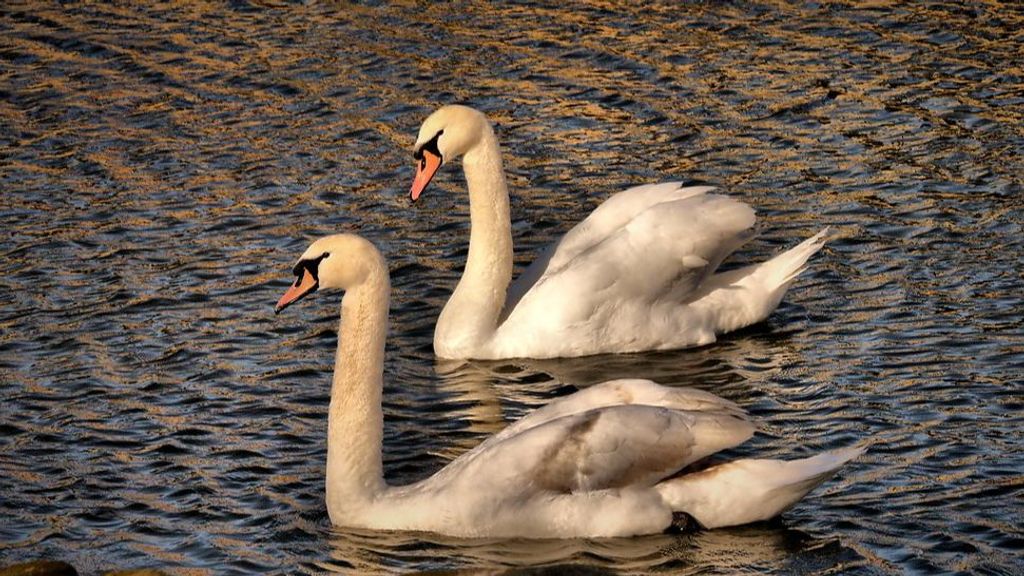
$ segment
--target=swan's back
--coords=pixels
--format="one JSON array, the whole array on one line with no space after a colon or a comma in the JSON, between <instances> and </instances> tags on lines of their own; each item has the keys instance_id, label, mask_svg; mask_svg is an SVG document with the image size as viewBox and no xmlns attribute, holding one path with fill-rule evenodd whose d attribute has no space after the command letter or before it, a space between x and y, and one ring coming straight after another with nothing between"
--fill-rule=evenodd
<instances>
[{"instance_id":1,"label":"swan's back","mask_svg":"<svg viewBox=\"0 0 1024 576\"><path fill-rule=\"evenodd\" d=\"M707 193L708 188L690 189L649 187L670 200L652 203L624 221L614 210L617 204L633 210L639 203L628 194L621 203L617 195L595 212L583 228L569 232L545 263L529 270L516 285L517 291L533 280L501 323L493 339L494 357L534 355L537 348L549 348L553 356L590 354L606 351L634 351L675 345L674 334L685 321L702 331L687 337L714 338L714 326L683 317L696 313L685 306L728 255L751 237L756 215L749 206L730 197ZM530 342L521 342L521 334L530 334ZM535 279L528 278L544 266L542 273Z\"/></svg>"},{"instance_id":2,"label":"swan's back","mask_svg":"<svg viewBox=\"0 0 1024 576\"><path fill-rule=\"evenodd\" d=\"M612 236L640 214L656 204L699 196L715 190L708 186L684 187L678 181L633 187L612 196L600 205L582 221L546 249L509 287L502 320L513 310L520 300L542 277L559 272L577 256Z\"/></svg>"}]
</instances>

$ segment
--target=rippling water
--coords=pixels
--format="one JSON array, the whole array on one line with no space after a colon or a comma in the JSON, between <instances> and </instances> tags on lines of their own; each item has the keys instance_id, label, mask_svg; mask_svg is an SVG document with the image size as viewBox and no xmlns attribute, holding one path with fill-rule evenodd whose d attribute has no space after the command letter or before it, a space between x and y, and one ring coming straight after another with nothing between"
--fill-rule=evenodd
<instances>
[{"instance_id":1,"label":"rippling water","mask_svg":"<svg viewBox=\"0 0 1024 576\"><path fill-rule=\"evenodd\" d=\"M235 2L130 8L5 3L0 14L0 564L45 556L74 562L84 573L121 566L157 566L182 574L303 573L467 569L574 563L625 572L1013 573L1024 569L1024 458L1021 435L1024 400L1024 229L1024 13L1020 4L988 2L971 7L760 3L714 6L587 4L375 3L334 7ZM711 390L743 405L764 422L766 433L739 453L783 455L834 447L868 435L879 439L872 451L778 521L741 529L604 541L460 541L420 534L380 534L329 528L322 496L326 407L335 336L337 297L319 297L275 319L271 306L289 281L290 264L313 237L344 229L376 241L391 261L395 289L386 375L385 471L395 483L420 479L524 411L588 383L628 374ZM413 171L410 150L419 123L437 104L470 102L491 114L505 149L519 264L614 192L637 183L679 178L716 184L758 208L764 231L737 259L757 260L830 224L838 233L769 321L699 350L566 361L436 366L431 351L432 324L459 274L468 240L467 204L460 170L449 166L415 207L405 199Z\"/></svg>"}]
</instances>

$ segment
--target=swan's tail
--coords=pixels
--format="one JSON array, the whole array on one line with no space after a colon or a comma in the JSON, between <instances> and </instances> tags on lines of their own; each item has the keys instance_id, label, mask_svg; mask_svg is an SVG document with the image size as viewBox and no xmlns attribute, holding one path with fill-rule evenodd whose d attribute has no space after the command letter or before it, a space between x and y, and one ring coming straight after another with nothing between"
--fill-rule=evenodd
<instances>
[{"instance_id":1,"label":"swan's tail","mask_svg":"<svg viewBox=\"0 0 1024 576\"><path fill-rule=\"evenodd\" d=\"M805 270L808 259L822 248L828 238L829 228L827 227L818 233L790 249L764 262L716 274L706 283L705 290L697 300L703 300L705 306L715 311L715 333L722 333L738 329L764 320L776 309L792 282Z\"/></svg>"},{"instance_id":2,"label":"swan's tail","mask_svg":"<svg viewBox=\"0 0 1024 576\"><path fill-rule=\"evenodd\" d=\"M778 294L779 300L795 279L807 268L806 264L809 258L820 250L828 239L830 229L826 227L818 233L790 249L759 265L757 272L766 287Z\"/></svg>"},{"instance_id":3,"label":"swan's tail","mask_svg":"<svg viewBox=\"0 0 1024 576\"><path fill-rule=\"evenodd\" d=\"M759 459L745 459L729 462L700 471L665 481L655 486L674 512L686 512L706 528L732 526L769 519L790 508L809 492L835 474L844 464L865 452L867 443L827 452L808 458L790 461Z\"/></svg>"}]
</instances>

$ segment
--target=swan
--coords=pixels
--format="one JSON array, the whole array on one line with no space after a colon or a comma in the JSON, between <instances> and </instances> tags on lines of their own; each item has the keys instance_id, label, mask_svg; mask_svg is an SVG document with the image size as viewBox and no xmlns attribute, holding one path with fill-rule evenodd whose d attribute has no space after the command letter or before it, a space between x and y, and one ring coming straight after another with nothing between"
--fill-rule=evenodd
<instances>
[{"instance_id":1,"label":"swan","mask_svg":"<svg viewBox=\"0 0 1024 576\"><path fill-rule=\"evenodd\" d=\"M711 344L717 335L762 321L778 306L786 290L826 239L827 229L766 262L723 273L714 273L727 256L753 236L754 211L742 202L714 193L712 187L685 187L676 182L634 187L612 196L549 248L512 284L513 254L508 192L498 143L489 121L481 112L465 106L451 105L438 109L422 123L414 149L417 169L409 196L416 202L442 164L461 156L470 199L471 232L465 271L437 321L433 348L439 357L450 359L551 358L683 348Z\"/></svg>"},{"instance_id":2,"label":"swan","mask_svg":"<svg viewBox=\"0 0 1024 576\"><path fill-rule=\"evenodd\" d=\"M459 537L507 537L562 538L628 536L660 532L672 525L674 513L687 513L707 529L764 520L783 512L865 449L857 445L794 461L741 459L685 474L680 471L714 453L747 440L755 430L746 413L734 403L700 390L664 387L647 380L614 380L553 400L464 453L428 479L404 486L388 486L383 477L381 450L383 367L390 289L387 265L375 247L360 236L341 234L316 240L294 265L295 280L274 307L277 313L314 291L344 289L329 412L326 476L326 505L332 524L345 527L385 530L424 531Z\"/></svg>"}]
</instances>

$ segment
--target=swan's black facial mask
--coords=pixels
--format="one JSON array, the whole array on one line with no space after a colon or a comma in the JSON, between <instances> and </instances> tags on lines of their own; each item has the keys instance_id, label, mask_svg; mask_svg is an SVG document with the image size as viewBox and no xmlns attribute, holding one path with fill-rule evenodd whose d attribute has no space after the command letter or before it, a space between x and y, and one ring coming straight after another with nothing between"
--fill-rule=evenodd
<instances>
[{"instance_id":1,"label":"swan's black facial mask","mask_svg":"<svg viewBox=\"0 0 1024 576\"><path fill-rule=\"evenodd\" d=\"M275 307L275 314L292 304L300 300L308 294L316 291L319 286L319 266L322 260L328 257L329 253L325 253L314 259L300 260L293 269L293 273L296 277L295 282L280 299Z\"/></svg>"},{"instance_id":2,"label":"swan's black facial mask","mask_svg":"<svg viewBox=\"0 0 1024 576\"><path fill-rule=\"evenodd\" d=\"M292 273L297 277L296 284L298 284L303 275L303 270L308 271L314 280L318 283L319 281L319 266L322 260L328 257L330 254L326 252L314 259L300 260L293 268Z\"/></svg>"},{"instance_id":3,"label":"swan's black facial mask","mask_svg":"<svg viewBox=\"0 0 1024 576\"><path fill-rule=\"evenodd\" d=\"M415 160L420 161L422 167L422 163L424 160L424 152L428 152L439 158L443 157L438 148L438 142L440 137L444 132L443 128L437 132L431 139L415 150L413 155Z\"/></svg>"}]
</instances>

